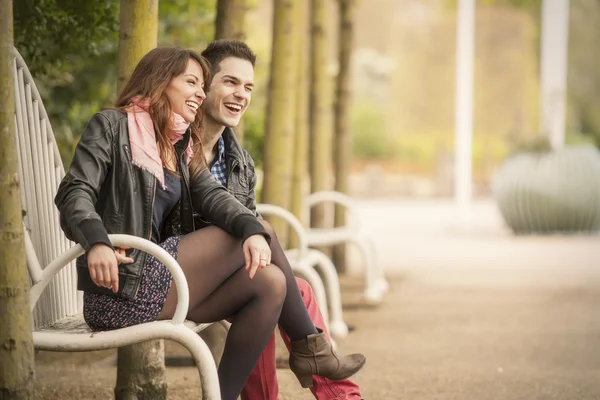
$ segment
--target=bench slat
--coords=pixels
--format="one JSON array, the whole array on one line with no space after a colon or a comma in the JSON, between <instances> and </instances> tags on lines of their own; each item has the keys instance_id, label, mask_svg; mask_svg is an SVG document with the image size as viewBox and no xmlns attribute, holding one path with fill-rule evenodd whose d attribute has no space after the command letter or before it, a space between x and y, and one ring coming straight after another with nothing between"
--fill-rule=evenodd
<instances>
[{"instance_id":1,"label":"bench slat","mask_svg":"<svg viewBox=\"0 0 600 400\"><path fill-rule=\"evenodd\" d=\"M86 323L82 313L81 313L63 318L50 325L41 328L36 330L38 332L51 332L61 334L92 334L93 332ZM207 323L197 324L191 321L187 320L184 322L185 326L198 333L212 325L214 323Z\"/></svg>"}]
</instances>

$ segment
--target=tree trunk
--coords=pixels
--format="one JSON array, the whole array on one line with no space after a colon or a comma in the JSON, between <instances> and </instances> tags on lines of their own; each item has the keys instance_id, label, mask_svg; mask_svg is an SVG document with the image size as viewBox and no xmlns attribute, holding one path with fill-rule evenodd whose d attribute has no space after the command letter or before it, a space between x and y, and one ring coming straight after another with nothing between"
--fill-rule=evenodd
<instances>
[{"instance_id":1,"label":"tree trunk","mask_svg":"<svg viewBox=\"0 0 600 400\"><path fill-rule=\"evenodd\" d=\"M339 68L336 83L334 127L335 137L335 142L333 155L335 168L335 190L344 193L348 193L348 177L350 170L351 142L348 128L349 106L351 101L350 82L350 71L353 40L353 25L355 5L355 0L339 0L339 9L338 58ZM338 272L346 272L346 245L342 244L334 247L333 260ZM337 206L335 210L335 226L343 226L346 222L345 208Z\"/></svg>"},{"instance_id":2,"label":"tree trunk","mask_svg":"<svg viewBox=\"0 0 600 400\"><path fill-rule=\"evenodd\" d=\"M133 345L122 347L118 349L118 366L117 379L115 391L115 398L119 400L128 400L147 399L151 400L166 399L167 391L167 386L165 377L164 348L164 340L154 340Z\"/></svg>"},{"instance_id":3,"label":"tree trunk","mask_svg":"<svg viewBox=\"0 0 600 400\"><path fill-rule=\"evenodd\" d=\"M299 0L274 0L273 29L273 39L266 127L264 167L264 182L262 196L263 202L278 205L286 209L290 209L291 186L293 163L292 155L294 142L294 118L296 105L295 92L296 76L295 72L297 63L296 59L297 47L295 41L296 10L299 5ZM288 228L284 222L278 219L271 219L281 244L287 244Z\"/></svg>"},{"instance_id":4,"label":"tree trunk","mask_svg":"<svg viewBox=\"0 0 600 400\"><path fill-rule=\"evenodd\" d=\"M248 9L248 0L218 0L217 5L217 13L215 23L215 39L234 39L244 41L246 40L245 20ZM243 117L235 128L235 135L243 146L244 132Z\"/></svg>"},{"instance_id":5,"label":"tree trunk","mask_svg":"<svg viewBox=\"0 0 600 400\"><path fill-rule=\"evenodd\" d=\"M228 333L228 329L220 323L215 323L200 332L199 331L199 335L204 341L210 350L214 360L217 367L220 363L224 349Z\"/></svg>"},{"instance_id":6,"label":"tree trunk","mask_svg":"<svg viewBox=\"0 0 600 400\"><path fill-rule=\"evenodd\" d=\"M329 45L328 47L327 27L329 23L326 6L327 2L320 0L311 0L311 51L310 92L310 166L311 192L326 190L330 188L332 141L332 129L331 123L330 83L327 71ZM326 227L326 205L322 204L312 208L311 216L311 227Z\"/></svg>"},{"instance_id":7,"label":"tree trunk","mask_svg":"<svg viewBox=\"0 0 600 400\"><path fill-rule=\"evenodd\" d=\"M162 340L156 340L118 348L117 380L115 391L115 399L166 399L167 386L165 375L164 352L164 344ZM120 25L118 55L118 90L121 90L138 62L147 52L156 47L158 33L158 0L121 0L120 7Z\"/></svg>"},{"instance_id":8,"label":"tree trunk","mask_svg":"<svg viewBox=\"0 0 600 400\"><path fill-rule=\"evenodd\" d=\"M297 11L297 22L296 26L297 32L298 47L296 78L297 83L296 90L296 108L294 142L294 161L292 181L292 188L291 211L301 222L305 223L305 216L304 199L308 192L308 146L309 142L308 119L308 68L309 64L307 32L308 8L306 3L302 2ZM290 238L290 248L296 248L298 244L296 236Z\"/></svg>"},{"instance_id":9,"label":"tree trunk","mask_svg":"<svg viewBox=\"0 0 600 400\"><path fill-rule=\"evenodd\" d=\"M217 13L215 23L215 39L235 39L244 41L246 40L245 25L245 18L248 7L247 4L247 0L218 0L217 7Z\"/></svg>"},{"instance_id":10,"label":"tree trunk","mask_svg":"<svg viewBox=\"0 0 600 400\"><path fill-rule=\"evenodd\" d=\"M13 63L13 0L0 0L0 144L0 205L0 281L0 399L34 399L34 352L32 338L31 314L29 303L29 282L25 258L24 237L22 225L18 170L17 148L15 138L15 111Z\"/></svg>"},{"instance_id":11,"label":"tree trunk","mask_svg":"<svg viewBox=\"0 0 600 400\"><path fill-rule=\"evenodd\" d=\"M149 51L157 46L158 26L158 0L120 0L120 15L119 42L118 46L117 91L120 92L135 67L141 58Z\"/></svg>"}]
</instances>

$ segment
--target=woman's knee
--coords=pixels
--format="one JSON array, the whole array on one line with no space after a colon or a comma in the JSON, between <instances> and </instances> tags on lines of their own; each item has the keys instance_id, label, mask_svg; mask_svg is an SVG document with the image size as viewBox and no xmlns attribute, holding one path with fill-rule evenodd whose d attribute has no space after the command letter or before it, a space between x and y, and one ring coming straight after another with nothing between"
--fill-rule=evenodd
<instances>
[{"instance_id":1,"label":"woman's knee","mask_svg":"<svg viewBox=\"0 0 600 400\"><path fill-rule=\"evenodd\" d=\"M277 266L271 264L271 265L261 270L255 275L254 279L260 278L263 284L261 288L261 292L273 298L273 300L280 300L282 303L287 293L287 287L285 275L283 273Z\"/></svg>"}]
</instances>

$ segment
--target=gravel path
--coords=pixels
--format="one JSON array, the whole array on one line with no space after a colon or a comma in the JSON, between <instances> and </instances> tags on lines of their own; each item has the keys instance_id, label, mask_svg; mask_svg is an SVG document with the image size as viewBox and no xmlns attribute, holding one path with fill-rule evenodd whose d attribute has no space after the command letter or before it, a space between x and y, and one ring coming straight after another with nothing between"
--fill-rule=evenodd
<instances>
[{"instance_id":1,"label":"gravel path","mask_svg":"<svg viewBox=\"0 0 600 400\"><path fill-rule=\"evenodd\" d=\"M366 399L453 400L600 400L600 239L596 237L540 237L514 238L499 228L491 207L480 207L480 213L467 230L452 229L451 224L441 229L438 221L449 221L452 213L438 204L430 209L420 204L412 210L404 203L384 223L390 227L387 232L380 229L384 221L378 218L370 220L370 227L378 229L378 245L382 260L390 272L391 289L380 306L368 309L361 301L361 279L346 276L342 281L345 318L356 330L338 344L343 352L363 351L367 357L367 365L356 377ZM115 378L115 350L89 353L63 354L38 352L36 367L39 399L111 399ZM170 400L197 398L199 393L197 372L193 367L167 367ZM288 370L279 369L281 400L300 400L312 398L309 392L302 389ZM383 215L394 208L391 204L364 203L360 210L371 215L379 210ZM167 343L167 356L185 356L185 351L175 344ZM414 232L405 225L424 221ZM438 219L432 212L433 208L439 212Z\"/></svg>"}]
</instances>

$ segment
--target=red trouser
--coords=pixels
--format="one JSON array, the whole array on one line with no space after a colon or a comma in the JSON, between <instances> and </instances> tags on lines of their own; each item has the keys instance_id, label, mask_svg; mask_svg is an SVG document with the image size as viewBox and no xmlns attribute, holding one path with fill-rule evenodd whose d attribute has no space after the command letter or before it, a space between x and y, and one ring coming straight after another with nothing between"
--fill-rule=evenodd
<instances>
[{"instance_id":1,"label":"red trouser","mask_svg":"<svg viewBox=\"0 0 600 400\"><path fill-rule=\"evenodd\" d=\"M275 339L274 333L248 379L241 393L242 400L278 400L278 383L276 373ZM314 375L311 391L317 400L361 400L360 388L349 380L334 381ZM329 335L325 328L325 324L312 289L306 280L296 278L297 283L309 314L315 326L325 330L326 334ZM290 349L290 340L280 327L280 332L286 346Z\"/></svg>"}]
</instances>

